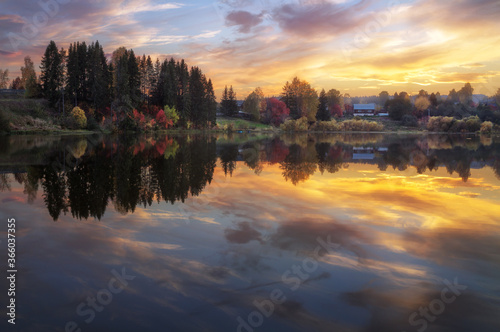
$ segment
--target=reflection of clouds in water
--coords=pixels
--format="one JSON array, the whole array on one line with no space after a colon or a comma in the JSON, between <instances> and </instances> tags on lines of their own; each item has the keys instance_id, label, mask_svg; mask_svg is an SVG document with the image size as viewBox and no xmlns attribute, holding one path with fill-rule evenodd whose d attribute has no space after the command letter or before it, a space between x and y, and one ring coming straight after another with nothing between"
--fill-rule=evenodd
<instances>
[{"instance_id":1,"label":"reflection of clouds in water","mask_svg":"<svg viewBox=\"0 0 500 332\"><path fill-rule=\"evenodd\" d=\"M262 243L261 234L250 226L249 222L240 222L237 229L225 229L225 236L228 241L232 243L237 243L242 244L247 243L253 240L258 241Z\"/></svg>"},{"instance_id":2,"label":"reflection of clouds in water","mask_svg":"<svg viewBox=\"0 0 500 332\"><path fill-rule=\"evenodd\" d=\"M496 186L478 173L466 183L440 174L411 176L390 171L381 176L372 176L376 165L350 165L350 169L334 174L315 175L297 188L284 181L278 165L267 165L256 182L254 173L239 162L230 183L220 191L209 184L200 196L202 209L188 197L182 213L168 203L138 209L124 217L110 208L102 222L74 222L70 215L60 216L60 223L50 223L40 198L28 212L17 198L22 196L22 187L13 182L11 192L2 193L0 199L7 199L9 208L28 214L20 232L24 244L23 261L29 269L25 275L30 284L40 285L40 290L31 293L27 285L19 286L28 303L40 303L47 297L54 308L47 316L73 317L75 306L90 294L103 287L109 278L110 267L125 265L130 273L138 276L124 295L125 304L116 304L111 311L122 316L124 312L138 324L146 319L158 320L154 315L172 320L174 329L181 330L187 326L177 316L183 314L195 317L189 326L201 327L209 315L221 319L229 330L234 330L233 321L224 321L252 307L253 300L268 298L270 289L284 286L280 278L286 270L314 252L318 237L330 236L332 242L341 245L337 251L319 257L319 267L297 292L287 293L288 301L277 307L272 320L286 319L289 323L311 330L353 330L365 323L344 318L358 314L360 309L369 314L365 331L407 329L408 314L429 303L436 295L436 275L457 275L475 273L485 279L481 290L496 291L491 281L499 278L498 204L486 196ZM470 293L454 303L432 328L455 327L453 319L462 324L465 316L482 327L492 318L491 311L499 307L494 297L487 300L471 284ZM481 197L471 198L462 187L481 193ZM222 181L224 174L216 169L213 181ZM326 304L338 309L336 314L319 307ZM201 222L183 223L189 216ZM70 310L61 304L70 301ZM346 294L338 300L341 291ZM497 328L495 320L490 325Z\"/></svg>"},{"instance_id":3,"label":"reflection of clouds in water","mask_svg":"<svg viewBox=\"0 0 500 332\"><path fill-rule=\"evenodd\" d=\"M415 329L409 322L410 315L414 312L418 312L419 308L429 307L430 303L436 299L440 299L442 290L446 285L440 282L429 283L423 282L414 285L410 288L388 287L378 287L368 286L356 291L343 293L340 298L348 305L359 307L368 312L370 319L362 331L402 331ZM500 323L496 317L496 313L500 304L498 299L489 298L469 288L452 303L447 304L443 313L437 316L433 322L429 322L429 331L497 331L500 327Z\"/></svg>"}]
</instances>

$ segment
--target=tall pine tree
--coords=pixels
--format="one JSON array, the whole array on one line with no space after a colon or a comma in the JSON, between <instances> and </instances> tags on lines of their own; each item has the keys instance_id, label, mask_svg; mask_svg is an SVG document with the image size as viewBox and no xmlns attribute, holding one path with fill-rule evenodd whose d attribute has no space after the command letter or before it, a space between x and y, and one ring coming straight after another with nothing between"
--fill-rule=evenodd
<instances>
[{"instance_id":1,"label":"tall pine tree","mask_svg":"<svg viewBox=\"0 0 500 332\"><path fill-rule=\"evenodd\" d=\"M64 53L59 51L54 41L51 41L47 47L41 62L41 75L40 77L42 85L42 92L44 96L49 102L51 106L54 106L59 100L61 96L61 88L63 87L64 79Z\"/></svg>"},{"instance_id":2,"label":"tall pine tree","mask_svg":"<svg viewBox=\"0 0 500 332\"><path fill-rule=\"evenodd\" d=\"M328 108L328 98L326 93L324 89L320 92L318 109L317 114L316 116L318 121L329 121L331 120L331 116L330 112Z\"/></svg>"}]
</instances>

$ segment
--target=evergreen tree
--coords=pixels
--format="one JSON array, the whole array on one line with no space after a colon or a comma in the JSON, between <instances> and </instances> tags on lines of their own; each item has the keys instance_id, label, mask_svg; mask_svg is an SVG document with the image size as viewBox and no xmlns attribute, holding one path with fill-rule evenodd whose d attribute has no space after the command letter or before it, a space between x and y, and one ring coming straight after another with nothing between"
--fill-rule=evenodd
<instances>
[{"instance_id":1,"label":"evergreen tree","mask_svg":"<svg viewBox=\"0 0 500 332\"><path fill-rule=\"evenodd\" d=\"M206 86L204 82L205 78L201 71L198 67L191 67L190 78L189 84L190 94L191 113L189 119L197 127L204 127L209 118L206 115L209 113L204 109L205 103L205 88Z\"/></svg>"},{"instance_id":2,"label":"evergreen tree","mask_svg":"<svg viewBox=\"0 0 500 332\"><path fill-rule=\"evenodd\" d=\"M163 88L164 94L163 105L167 105L171 107L178 106L176 105L177 95L177 84L178 80L177 76L175 59L171 58L169 62L165 61L164 90Z\"/></svg>"},{"instance_id":3,"label":"evergreen tree","mask_svg":"<svg viewBox=\"0 0 500 332\"><path fill-rule=\"evenodd\" d=\"M115 62L113 74L113 84L115 99L113 103L113 108L119 111L130 112L133 108L130 89L129 68L129 56L128 51L124 50L126 51L112 60Z\"/></svg>"},{"instance_id":4,"label":"evergreen tree","mask_svg":"<svg viewBox=\"0 0 500 332\"><path fill-rule=\"evenodd\" d=\"M213 127L216 123L217 102L214 91L213 85L211 79L210 79L206 82L205 95L205 110L207 114L207 120Z\"/></svg>"},{"instance_id":5,"label":"evergreen tree","mask_svg":"<svg viewBox=\"0 0 500 332\"><path fill-rule=\"evenodd\" d=\"M229 108L228 101L229 103L228 95L228 91L227 84L224 89L220 104L221 112L222 114L227 115L229 114Z\"/></svg>"},{"instance_id":6,"label":"evergreen tree","mask_svg":"<svg viewBox=\"0 0 500 332\"><path fill-rule=\"evenodd\" d=\"M187 65L183 59L176 64L176 75L178 83L177 90L177 103L176 108L179 113L180 119L181 124L185 124L189 121L190 117L190 110L189 81L189 73Z\"/></svg>"},{"instance_id":7,"label":"evergreen tree","mask_svg":"<svg viewBox=\"0 0 500 332\"><path fill-rule=\"evenodd\" d=\"M331 120L331 116L330 112L328 108L328 98L326 93L324 89L320 92L318 109L317 114L317 120L320 121L329 121Z\"/></svg>"},{"instance_id":8,"label":"evergreen tree","mask_svg":"<svg viewBox=\"0 0 500 332\"><path fill-rule=\"evenodd\" d=\"M58 50L54 41L51 41L47 47L41 62L41 75L42 91L44 96L49 102L51 106L54 106L59 100L61 96L61 90L64 80L64 58L63 53Z\"/></svg>"},{"instance_id":9,"label":"evergreen tree","mask_svg":"<svg viewBox=\"0 0 500 332\"><path fill-rule=\"evenodd\" d=\"M237 115L238 113L238 106L236 98L236 94L233 90L233 88L231 85L228 91L227 114L227 115L231 117Z\"/></svg>"},{"instance_id":10,"label":"evergreen tree","mask_svg":"<svg viewBox=\"0 0 500 332\"><path fill-rule=\"evenodd\" d=\"M79 71L78 53L77 51L79 43L75 44L70 44L68 51L68 55L66 67L67 67L66 88L66 92L72 99L74 101L74 105L77 106L78 104L79 79L79 75L80 69Z\"/></svg>"},{"instance_id":11,"label":"evergreen tree","mask_svg":"<svg viewBox=\"0 0 500 332\"><path fill-rule=\"evenodd\" d=\"M156 81L154 66L151 58L148 54L148 56L146 60L146 96L148 104L149 106L150 99L152 95L153 86L155 85Z\"/></svg>"},{"instance_id":12,"label":"evergreen tree","mask_svg":"<svg viewBox=\"0 0 500 332\"><path fill-rule=\"evenodd\" d=\"M130 97L133 107L137 108L141 100L141 92L140 90L141 82L139 66L138 62L133 50L130 50L128 56L128 63L129 85L129 89Z\"/></svg>"},{"instance_id":13,"label":"evergreen tree","mask_svg":"<svg viewBox=\"0 0 500 332\"><path fill-rule=\"evenodd\" d=\"M88 76L89 96L89 100L96 110L102 110L110 103L111 99L110 87L111 85L111 77L105 55L101 45L100 45L98 41L94 44L94 42L88 49Z\"/></svg>"},{"instance_id":14,"label":"evergreen tree","mask_svg":"<svg viewBox=\"0 0 500 332\"><path fill-rule=\"evenodd\" d=\"M433 93L432 92L429 99L430 101L432 106L437 107L438 105L438 101L436 95Z\"/></svg>"}]
</instances>

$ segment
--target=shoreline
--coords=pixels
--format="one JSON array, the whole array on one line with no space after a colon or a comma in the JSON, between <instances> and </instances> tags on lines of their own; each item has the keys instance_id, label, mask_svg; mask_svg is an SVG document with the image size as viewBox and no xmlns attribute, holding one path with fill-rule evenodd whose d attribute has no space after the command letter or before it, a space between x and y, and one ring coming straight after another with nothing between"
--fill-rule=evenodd
<instances>
[{"instance_id":1,"label":"shoreline","mask_svg":"<svg viewBox=\"0 0 500 332\"><path fill-rule=\"evenodd\" d=\"M0 133L0 136L26 136L31 135L54 136L83 136L96 134L111 135L119 135L128 134L132 135L151 134L200 134L211 133L234 134L252 133L261 134L394 134L413 135L417 134L426 135L479 135L500 135L500 131L492 131L491 133L469 132L435 132L424 130L408 130L386 131L317 131L313 130L303 131L285 131L278 128L274 130L250 129L239 129L230 131L226 130L210 129L206 130L198 129L179 129L138 132L131 131L125 132L115 132L100 130L45 130L41 129L31 130L14 130L9 133Z\"/></svg>"}]
</instances>

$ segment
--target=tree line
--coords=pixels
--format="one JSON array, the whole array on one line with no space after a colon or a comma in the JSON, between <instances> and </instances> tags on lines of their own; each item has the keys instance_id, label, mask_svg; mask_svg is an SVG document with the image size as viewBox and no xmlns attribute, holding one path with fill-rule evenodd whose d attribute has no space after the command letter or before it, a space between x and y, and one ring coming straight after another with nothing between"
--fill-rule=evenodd
<instances>
[{"instance_id":1,"label":"tree line","mask_svg":"<svg viewBox=\"0 0 500 332\"><path fill-rule=\"evenodd\" d=\"M388 112L391 119L401 121L410 119L416 124L419 119L425 116L453 116L459 118L463 118L473 115L478 115L482 121L488 120L500 125L500 112L498 108L500 104L500 88L493 97L494 101L489 103L485 101L477 105L473 101L473 94L474 90L470 83L466 83L459 91L453 89L445 99L438 93L429 93L424 90L420 90L417 96L411 96L405 91L391 95L386 91L382 91L378 96L366 97L351 97L348 93L343 94L338 90L334 89L317 91L306 81L296 77L291 81L286 82L279 97L265 98L261 89L257 88L245 98L242 108L243 112L248 114L253 120L278 125L288 118L295 120L305 117L309 123L317 121L329 121L333 118L341 118L345 115L352 115L354 103L377 103L376 112ZM224 114L231 116L231 111ZM226 98L225 92L222 99Z\"/></svg>"},{"instance_id":2,"label":"tree line","mask_svg":"<svg viewBox=\"0 0 500 332\"><path fill-rule=\"evenodd\" d=\"M70 43L69 50L59 49L54 41L50 41L41 60L40 74L38 78L32 61L28 55L24 60L24 65L21 69L22 77L14 79L17 88L24 88L26 97L31 98L42 97L47 99L50 105L59 113L63 113L77 106L85 110L86 114L96 118L112 115L118 122L134 120L138 113L155 120L159 111L166 107L173 111L179 119L178 124L182 126L205 128L215 124L217 104L212 82L197 66L189 67L183 59L177 61L172 58L161 61L157 58L154 63L149 55L136 56L133 50L122 47L116 49L108 60L101 44L97 41L88 45L84 42Z\"/></svg>"}]
</instances>

